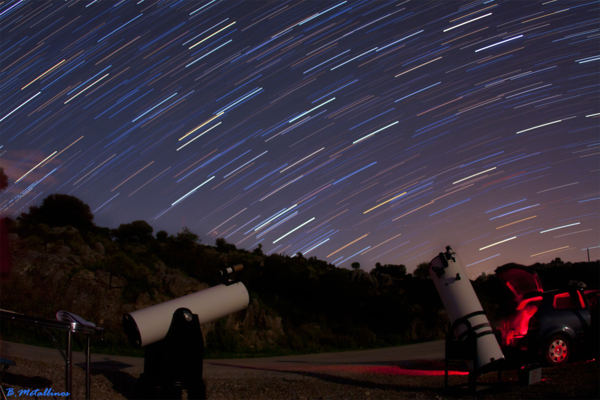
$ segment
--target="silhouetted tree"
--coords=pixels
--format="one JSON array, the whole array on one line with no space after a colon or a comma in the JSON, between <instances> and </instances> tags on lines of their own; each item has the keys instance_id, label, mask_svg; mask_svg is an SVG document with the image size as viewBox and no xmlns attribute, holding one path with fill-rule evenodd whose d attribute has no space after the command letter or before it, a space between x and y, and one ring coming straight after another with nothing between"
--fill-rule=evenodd
<instances>
[{"instance_id":1,"label":"silhouetted tree","mask_svg":"<svg viewBox=\"0 0 600 400\"><path fill-rule=\"evenodd\" d=\"M162 233L157 233L157 242L164 239L167 246L154 246L158 249L160 249L161 257L166 263L168 259L169 267L176 267L180 268L192 276L197 271L196 267L199 259L199 247L198 245L200 241L199 236L190 231L187 227L185 227L174 236L166 236L166 232Z\"/></svg>"},{"instance_id":2,"label":"silhouetted tree","mask_svg":"<svg viewBox=\"0 0 600 400\"><path fill-rule=\"evenodd\" d=\"M128 224L121 224L118 229L114 229L111 233L119 242L124 243L147 243L153 239L152 232L153 234L153 229L147 222L142 220L138 220Z\"/></svg>"},{"instance_id":3,"label":"silhouetted tree","mask_svg":"<svg viewBox=\"0 0 600 400\"><path fill-rule=\"evenodd\" d=\"M217 238L215 243L217 248L217 251L225 253L233 251L237 251L235 245L227 243L225 239L226 238Z\"/></svg>"},{"instance_id":4,"label":"silhouetted tree","mask_svg":"<svg viewBox=\"0 0 600 400\"><path fill-rule=\"evenodd\" d=\"M413 274L414 277L421 279L430 279L429 272L429 262L423 262L418 265Z\"/></svg>"},{"instance_id":5,"label":"silhouetted tree","mask_svg":"<svg viewBox=\"0 0 600 400\"><path fill-rule=\"evenodd\" d=\"M167 240L169 235L168 234L166 231L162 230L161 230L156 233L156 240L162 243L166 243Z\"/></svg>"},{"instance_id":6,"label":"silhouetted tree","mask_svg":"<svg viewBox=\"0 0 600 400\"><path fill-rule=\"evenodd\" d=\"M4 171L2 167L0 167L0 190L4 190L8 185L8 178Z\"/></svg>"},{"instance_id":7,"label":"silhouetted tree","mask_svg":"<svg viewBox=\"0 0 600 400\"><path fill-rule=\"evenodd\" d=\"M263 254L264 256L262 249L263 247L261 243L259 243L257 247L252 251L253 254L262 256Z\"/></svg>"},{"instance_id":8,"label":"silhouetted tree","mask_svg":"<svg viewBox=\"0 0 600 400\"><path fill-rule=\"evenodd\" d=\"M112 240L111 231L111 229L107 227L101 227L95 226L93 230L97 236L104 237L104 238Z\"/></svg>"},{"instance_id":9,"label":"silhouetted tree","mask_svg":"<svg viewBox=\"0 0 600 400\"><path fill-rule=\"evenodd\" d=\"M351 267L354 269L360 269L360 264L359 262L355 262L351 264Z\"/></svg>"},{"instance_id":10,"label":"silhouetted tree","mask_svg":"<svg viewBox=\"0 0 600 400\"><path fill-rule=\"evenodd\" d=\"M89 206L79 199L73 196L62 194L52 194L45 198L40 206L31 206L28 213L23 213L17 219L20 223L33 226L43 223L51 227L60 227L70 225L80 230L85 231L91 230L94 226L93 220L94 216Z\"/></svg>"},{"instance_id":11,"label":"silhouetted tree","mask_svg":"<svg viewBox=\"0 0 600 400\"><path fill-rule=\"evenodd\" d=\"M187 246L194 245L200 242L199 236L190 231L187 227L183 227L181 231L177 233L177 234L174 239L174 241L180 244Z\"/></svg>"},{"instance_id":12,"label":"silhouetted tree","mask_svg":"<svg viewBox=\"0 0 600 400\"><path fill-rule=\"evenodd\" d=\"M8 218L1 218L0 221L0 278L4 279L8 278L12 262L11 257L11 252L8 241L8 237L9 227L12 221ZM0 167L0 191L5 189L8 185L8 179L4 172L3 168Z\"/></svg>"},{"instance_id":13,"label":"silhouetted tree","mask_svg":"<svg viewBox=\"0 0 600 400\"><path fill-rule=\"evenodd\" d=\"M383 267L378 261L374 270L375 273L382 273L390 275L392 278L401 279L406 276L406 267L403 265L397 265L387 264Z\"/></svg>"}]
</instances>

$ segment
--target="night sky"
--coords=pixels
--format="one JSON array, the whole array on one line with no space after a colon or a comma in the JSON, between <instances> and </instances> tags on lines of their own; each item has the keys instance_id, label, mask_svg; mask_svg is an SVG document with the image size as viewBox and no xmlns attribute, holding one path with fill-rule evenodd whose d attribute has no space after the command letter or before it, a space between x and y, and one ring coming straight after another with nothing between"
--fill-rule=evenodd
<instances>
[{"instance_id":1,"label":"night sky","mask_svg":"<svg viewBox=\"0 0 600 400\"><path fill-rule=\"evenodd\" d=\"M0 163L9 178L9 188L0 197L0 211L14 218L52 193L72 194L91 206L97 225L111 227L143 219L156 229L174 234L186 226L211 246L219 236L248 251L262 243L264 254L311 255L348 269L357 260L367 272L377 263L406 265L409 272L451 244L472 277L508 262L527 264L555 259L578 261L600 258L599 215L600 3L583 1L287 1L32 1L20 0L0 2L1 51L0 58Z\"/></svg>"}]
</instances>

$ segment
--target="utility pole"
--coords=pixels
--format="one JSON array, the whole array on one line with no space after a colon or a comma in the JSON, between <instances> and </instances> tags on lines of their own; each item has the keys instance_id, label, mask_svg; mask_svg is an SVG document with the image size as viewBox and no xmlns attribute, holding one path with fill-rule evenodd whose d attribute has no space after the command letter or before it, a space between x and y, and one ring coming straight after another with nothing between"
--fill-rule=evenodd
<instances>
[{"instance_id":1,"label":"utility pole","mask_svg":"<svg viewBox=\"0 0 600 400\"><path fill-rule=\"evenodd\" d=\"M590 261L589 248L587 248L588 262L589 264Z\"/></svg>"}]
</instances>

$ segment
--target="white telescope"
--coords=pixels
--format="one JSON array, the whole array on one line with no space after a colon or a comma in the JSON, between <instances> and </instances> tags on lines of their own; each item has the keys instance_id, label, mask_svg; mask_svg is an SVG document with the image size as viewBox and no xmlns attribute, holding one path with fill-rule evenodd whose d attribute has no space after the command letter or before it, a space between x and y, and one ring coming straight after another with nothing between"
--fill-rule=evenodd
<instances>
[{"instance_id":1,"label":"white telescope","mask_svg":"<svg viewBox=\"0 0 600 400\"><path fill-rule=\"evenodd\" d=\"M175 311L181 308L185 308L197 315L201 324L211 322L246 308L249 303L249 294L243 282L234 282L229 284L220 284L195 293L159 304L126 314L123 318L123 325L130 342L137 347L143 347L163 339L168 333ZM232 272L241 269L237 266L230 268Z\"/></svg>"},{"instance_id":2,"label":"white telescope","mask_svg":"<svg viewBox=\"0 0 600 400\"><path fill-rule=\"evenodd\" d=\"M503 354L479 300L463 267L450 247L446 246L446 253L441 253L430 262L429 273L441 298L451 323L455 329L454 334L457 341L467 340L467 336L475 338L476 342L477 353L474 362L469 362L469 370L481 372L489 368L492 363L505 359Z\"/></svg>"}]
</instances>

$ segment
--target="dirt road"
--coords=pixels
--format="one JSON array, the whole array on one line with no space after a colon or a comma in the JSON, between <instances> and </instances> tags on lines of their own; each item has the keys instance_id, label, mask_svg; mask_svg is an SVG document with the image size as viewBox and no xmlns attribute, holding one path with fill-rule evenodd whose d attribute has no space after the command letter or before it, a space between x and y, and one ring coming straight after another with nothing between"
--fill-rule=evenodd
<instances>
[{"instance_id":1,"label":"dirt road","mask_svg":"<svg viewBox=\"0 0 600 400\"><path fill-rule=\"evenodd\" d=\"M393 348L346 352L250 359L204 360L204 375L209 399L372 399L456 398L480 398L485 393L485 399L526 398L550 399L571 398L599 398L599 377L597 364L593 362L582 362L559 367L544 369L542 382L531 386L518 385L516 371L502 372L502 384L487 391L472 395L444 391L443 342L437 341ZM49 388L57 391L64 388L64 364L57 350L3 342L0 345L0 355L16 361L17 367L11 367L4 377L2 386L17 389ZM143 371L143 359L130 357L92 355L92 399L136 399L136 380ZM74 399L85 398L83 353L74 353L73 390ZM449 385L454 386L466 383L467 377L462 364L453 364ZM497 373L489 373L479 378L480 383L494 383L497 379Z\"/></svg>"}]
</instances>

